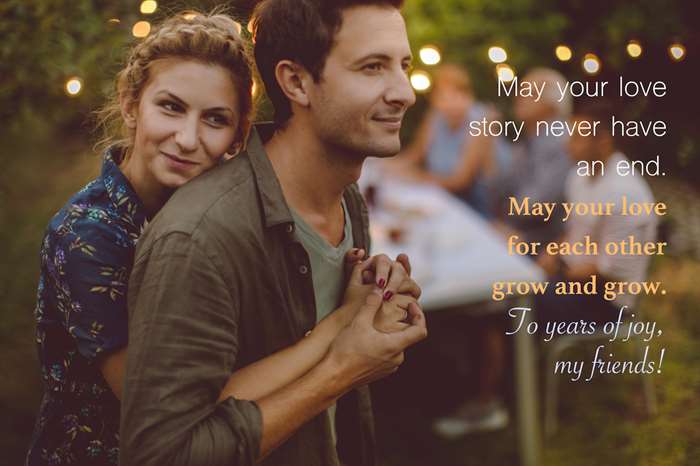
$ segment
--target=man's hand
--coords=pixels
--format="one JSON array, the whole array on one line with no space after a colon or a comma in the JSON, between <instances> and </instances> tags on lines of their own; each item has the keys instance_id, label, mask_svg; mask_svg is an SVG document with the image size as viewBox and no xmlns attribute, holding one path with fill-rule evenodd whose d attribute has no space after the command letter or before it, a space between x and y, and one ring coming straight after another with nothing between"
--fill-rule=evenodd
<instances>
[{"instance_id":1,"label":"man's hand","mask_svg":"<svg viewBox=\"0 0 700 466\"><path fill-rule=\"evenodd\" d=\"M404 359L403 350L427 337L425 317L417 304L408 304L408 325L405 329L392 333L384 333L375 328L374 323L378 312L383 302L380 290L373 290L367 297L364 303L351 323L341 331L331 345L327 358L337 370L343 385L351 388L369 383L384 377L396 371Z\"/></svg>"},{"instance_id":2,"label":"man's hand","mask_svg":"<svg viewBox=\"0 0 700 466\"><path fill-rule=\"evenodd\" d=\"M377 330L386 333L390 333L403 330L410 326L408 322L408 318L410 314L409 306L419 306L415 298L409 295L398 294L394 296L388 301L384 301L380 309L375 316L374 325Z\"/></svg>"}]
</instances>

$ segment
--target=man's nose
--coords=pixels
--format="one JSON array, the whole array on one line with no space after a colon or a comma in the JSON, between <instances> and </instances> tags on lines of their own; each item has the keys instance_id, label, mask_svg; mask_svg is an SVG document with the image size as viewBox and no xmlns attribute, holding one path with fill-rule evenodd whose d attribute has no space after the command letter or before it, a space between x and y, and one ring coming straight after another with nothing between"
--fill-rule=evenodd
<instances>
[{"instance_id":1,"label":"man's nose","mask_svg":"<svg viewBox=\"0 0 700 466\"><path fill-rule=\"evenodd\" d=\"M402 69L395 73L388 90L386 94L386 100L390 103L406 108L411 106L415 103L416 99L415 93L410 83L409 77L405 71Z\"/></svg>"},{"instance_id":2,"label":"man's nose","mask_svg":"<svg viewBox=\"0 0 700 466\"><path fill-rule=\"evenodd\" d=\"M196 150L199 138L199 120L194 116L185 118L175 136L175 142L183 152L191 152Z\"/></svg>"}]
</instances>

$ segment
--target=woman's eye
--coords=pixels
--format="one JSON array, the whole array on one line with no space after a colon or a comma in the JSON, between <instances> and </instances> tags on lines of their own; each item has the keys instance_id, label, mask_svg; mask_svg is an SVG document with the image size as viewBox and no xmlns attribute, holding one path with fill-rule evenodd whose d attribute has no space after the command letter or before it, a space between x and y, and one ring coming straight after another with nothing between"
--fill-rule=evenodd
<instances>
[{"instance_id":1,"label":"woman's eye","mask_svg":"<svg viewBox=\"0 0 700 466\"><path fill-rule=\"evenodd\" d=\"M407 63L403 65L402 66L404 73L409 74L413 69L414 68L412 64L411 63Z\"/></svg>"},{"instance_id":2,"label":"woman's eye","mask_svg":"<svg viewBox=\"0 0 700 466\"><path fill-rule=\"evenodd\" d=\"M215 126L224 126L228 125L228 120L226 117L219 115L211 115L207 117L206 116L206 121L211 124Z\"/></svg>"},{"instance_id":3,"label":"woman's eye","mask_svg":"<svg viewBox=\"0 0 700 466\"><path fill-rule=\"evenodd\" d=\"M176 103L168 101L167 101L160 103L160 106L169 112L174 112L172 113L178 112L182 110L182 107Z\"/></svg>"}]
</instances>

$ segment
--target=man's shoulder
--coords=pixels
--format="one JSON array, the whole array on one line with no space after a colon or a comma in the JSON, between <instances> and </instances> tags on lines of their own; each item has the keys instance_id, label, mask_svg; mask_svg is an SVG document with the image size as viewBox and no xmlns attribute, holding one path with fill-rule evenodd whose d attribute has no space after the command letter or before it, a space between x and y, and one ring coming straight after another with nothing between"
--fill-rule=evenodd
<instances>
[{"instance_id":1,"label":"man's shoulder","mask_svg":"<svg viewBox=\"0 0 700 466\"><path fill-rule=\"evenodd\" d=\"M254 174L246 156L243 154L222 164L199 176L177 190L149 225L140 241L153 241L168 234L177 232L192 236L196 234L227 234L243 227L249 228L260 222L260 210Z\"/></svg>"}]
</instances>

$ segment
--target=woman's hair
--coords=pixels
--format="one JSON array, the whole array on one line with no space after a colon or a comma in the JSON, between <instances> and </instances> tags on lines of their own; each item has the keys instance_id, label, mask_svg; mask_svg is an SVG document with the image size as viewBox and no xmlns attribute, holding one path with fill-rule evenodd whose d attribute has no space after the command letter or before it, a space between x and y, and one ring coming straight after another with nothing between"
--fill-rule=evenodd
<instances>
[{"instance_id":1,"label":"woman's hair","mask_svg":"<svg viewBox=\"0 0 700 466\"><path fill-rule=\"evenodd\" d=\"M450 63L446 63L439 66L436 70L434 76L434 89L441 87L450 87L463 92L466 94L472 94L472 87L470 77L466 69L458 65Z\"/></svg>"},{"instance_id":2,"label":"woman's hair","mask_svg":"<svg viewBox=\"0 0 700 466\"><path fill-rule=\"evenodd\" d=\"M111 145L118 145L124 148L125 157L129 156L133 143L133 133L127 126L121 114L120 103L127 99L137 103L149 79L149 71L154 61L166 58L178 58L197 61L205 64L218 65L228 70L237 91L239 119L235 142L243 146L247 138L253 117L252 76L252 64L249 48L240 35L240 26L229 16L216 11L206 14L191 11L187 11L168 18L154 28L148 36L130 49L125 66L117 75L114 92L104 107L98 111L98 123L104 132L104 137L97 145L103 149ZM202 86L202 92L206 92L206 87Z\"/></svg>"},{"instance_id":3,"label":"woman's hair","mask_svg":"<svg viewBox=\"0 0 700 466\"><path fill-rule=\"evenodd\" d=\"M530 70L522 81L533 81L540 85L544 86L540 101L550 105L553 109L556 117L566 119L571 115L573 104L573 100L569 92L562 98L558 89L565 89L567 81L565 77L559 72L553 69L541 67Z\"/></svg>"}]
</instances>

